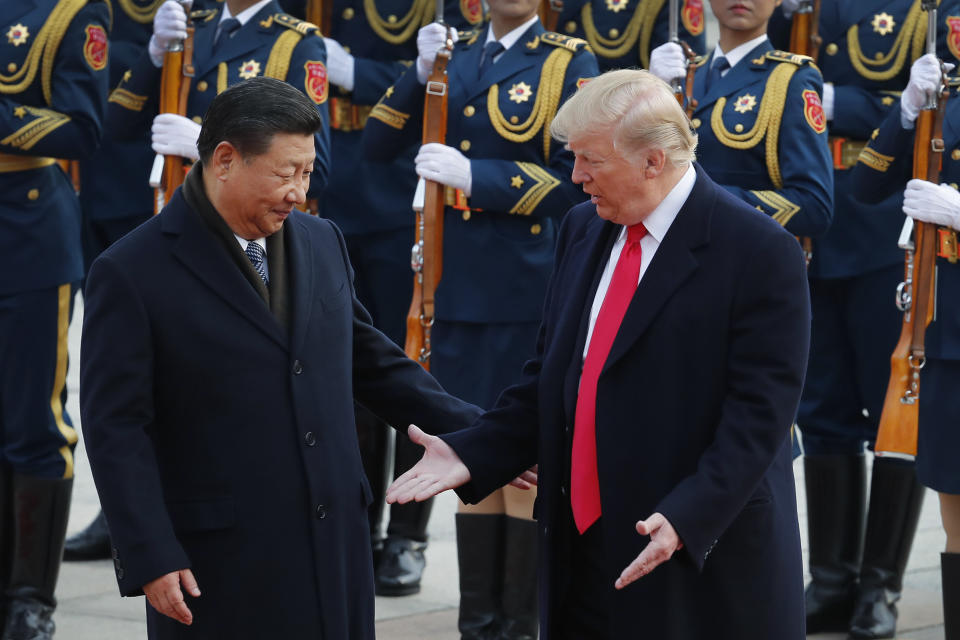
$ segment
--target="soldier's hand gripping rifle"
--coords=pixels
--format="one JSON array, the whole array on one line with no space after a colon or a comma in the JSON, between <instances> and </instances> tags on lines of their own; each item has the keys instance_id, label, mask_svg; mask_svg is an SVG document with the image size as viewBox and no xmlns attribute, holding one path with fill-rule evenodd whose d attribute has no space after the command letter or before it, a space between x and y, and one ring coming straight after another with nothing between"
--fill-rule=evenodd
<instances>
[{"instance_id":1,"label":"soldier's hand gripping rifle","mask_svg":"<svg viewBox=\"0 0 960 640\"><path fill-rule=\"evenodd\" d=\"M686 105L685 110L687 117L691 119L698 103L693 97L694 78L696 70L698 56L689 44L679 39L679 0L669 0L669 41L680 45L686 58L686 73L685 80L681 77L674 79L672 85L673 91L680 105Z\"/></svg>"},{"instance_id":2,"label":"soldier's hand gripping rifle","mask_svg":"<svg viewBox=\"0 0 960 640\"><path fill-rule=\"evenodd\" d=\"M921 371L925 364L925 330L933 319L935 306L936 250L937 225L916 221L907 217L901 234L900 246L905 249L905 279L897 289L897 306L903 313L902 329L899 340L891 357L891 370L875 446L875 455L913 459L917 451L919 383ZM945 106L949 91L945 75L938 91L929 97L926 105L920 111L916 122L914 148L913 177L938 184L944 146L942 127ZM936 53L936 0L923 0L922 5L928 16L927 53Z\"/></svg>"},{"instance_id":3,"label":"soldier's hand gripping rifle","mask_svg":"<svg viewBox=\"0 0 960 640\"><path fill-rule=\"evenodd\" d=\"M416 241L411 252L411 263L414 273L414 290L406 321L405 353L429 371L431 351L431 334L435 315L435 292L442 274L443 241L443 226L445 207L445 185L429 180L421 180L414 206L416 213ZM437 53L431 73L427 79L423 126L423 143L445 143L447 119L447 103L449 92L449 79L447 73L447 66L452 54L453 42L452 37L448 36L444 46ZM443 0L437 0L436 22L443 25ZM423 191L422 204L419 198L421 187Z\"/></svg>"},{"instance_id":4,"label":"soldier's hand gripping rifle","mask_svg":"<svg viewBox=\"0 0 960 640\"><path fill-rule=\"evenodd\" d=\"M819 35L819 28L820 0L800 0L799 5L792 17L790 41L790 52L811 57L816 63L822 39Z\"/></svg>"},{"instance_id":5,"label":"soldier's hand gripping rifle","mask_svg":"<svg viewBox=\"0 0 960 640\"><path fill-rule=\"evenodd\" d=\"M171 42L164 56L162 69L159 108L160 113L172 113L186 117L187 103L191 80L194 76L193 53L194 27L188 16L193 0L178 0L187 14L187 36L184 40ZM154 214L159 213L169 200L176 188L182 184L185 175L183 158L179 156L165 156L158 154L155 158L149 181L155 191Z\"/></svg>"}]
</instances>

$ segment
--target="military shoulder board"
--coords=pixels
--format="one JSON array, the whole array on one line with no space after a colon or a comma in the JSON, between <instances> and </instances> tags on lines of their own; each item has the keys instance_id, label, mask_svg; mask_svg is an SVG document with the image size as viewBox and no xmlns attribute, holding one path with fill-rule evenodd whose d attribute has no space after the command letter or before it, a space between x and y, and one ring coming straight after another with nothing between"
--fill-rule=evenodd
<instances>
[{"instance_id":1,"label":"military shoulder board","mask_svg":"<svg viewBox=\"0 0 960 640\"><path fill-rule=\"evenodd\" d=\"M464 30L458 31L458 42L462 42L466 45L470 45L474 43L477 39L481 31L480 29L470 29L468 30Z\"/></svg>"},{"instance_id":2,"label":"military shoulder board","mask_svg":"<svg viewBox=\"0 0 960 640\"><path fill-rule=\"evenodd\" d=\"M808 56L793 53L779 50L767 52L765 57L769 60L780 62L785 62L800 66L812 63L813 59Z\"/></svg>"},{"instance_id":3,"label":"military shoulder board","mask_svg":"<svg viewBox=\"0 0 960 640\"><path fill-rule=\"evenodd\" d=\"M551 32L545 32L540 37L540 41L546 44L558 47L563 47L571 51L575 52L587 46L587 41L583 39L573 37Z\"/></svg>"},{"instance_id":4,"label":"military shoulder board","mask_svg":"<svg viewBox=\"0 0 960 640\"><path fill-rule=\"evenodd\" d=\"M198 10L190 12L190 16L191 20L198 21L207 22L213 19L216 14L217 16L218 10L216 9L209 9L205 10Z\"/></svg>"},{"instance_id":5,"label":"military shoulder board","mask_svg":"<svg viewBox=\"0 0 960 640\"><path fill-rule=\"evenodd\" d=\"M278 24L289 29L293 30L302 35L307 35L320 29L315 24L296 18L288 14L282 13L274 14L274 21Z\"/></svg>"}]
</instances>

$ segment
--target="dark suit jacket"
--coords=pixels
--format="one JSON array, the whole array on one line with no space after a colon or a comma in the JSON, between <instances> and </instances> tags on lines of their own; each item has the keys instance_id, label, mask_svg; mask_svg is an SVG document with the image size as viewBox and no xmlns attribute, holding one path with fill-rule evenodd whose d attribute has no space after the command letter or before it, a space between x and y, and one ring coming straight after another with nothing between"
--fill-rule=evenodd
<instances>
[{"instance_id":1,"label":"dark suit jacket","mask_svg":"<svg viewBox=\"0 0 960 640\"><path fill-rule=\"evenodd\" d=\"M114 544L116 574L122 595L138 595L143 584L173 570L192 566L202 592L200 599L187 598L196 618L190 628L147 610L151 638L289 638L362 639L374 636L372 569L367 510L371 495L359 456L353 409L354 397L392 424L417 423L434 432L468 424L480 411L445 394L436 382L373 326L354 294L351 269L342 237L332 223L295 212L284 225L290 296L290 332L284 330L209 228L178 192L165 210L108 249L92 266L87 283L81 366L81 409L87 449Z\"/></svg>"},{"instance_id":2,"label":"dark suit jacket","mask_svg":"<svg viewBox=\"0 0 960 640\"><path fill-rule=\"evenodd\" d=\"M601 521L611 618L605 638L612 638L801 640L804 636L802 568L789 435L801 389L808 349L810 314L804 263L797 241L774 222L717 187L698 166L696 185L659 247L634 296L600 378L597 396L597 449L603 514ZM541 639L554 635L560 586L570 563L561 533L569 516L568 484L571 437L588 313L612 242L620 227L599 218L590 202L572 208L561 228L556 264L549 289L535 357L525 367L525 382L506 391L493 409L467 430L443 436L467 464L473 480L459 492L465 501L476 501L533 463L539 461L539 486ZM612 583L648 542L635 532L635 523L659 511L673 524L684 544L683 550L640 581L614 593Z\"/></svg>"}]
</instances>

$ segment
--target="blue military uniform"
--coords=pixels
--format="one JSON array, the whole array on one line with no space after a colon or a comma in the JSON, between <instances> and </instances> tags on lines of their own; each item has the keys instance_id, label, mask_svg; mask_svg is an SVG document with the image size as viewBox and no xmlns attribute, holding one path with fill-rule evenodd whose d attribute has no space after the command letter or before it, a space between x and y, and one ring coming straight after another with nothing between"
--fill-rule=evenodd
<instances>
[{"instance_id":1,"label":"blue military uniform","mask_svg":"<svg viewBox=\"0 0 960 640\"><path fill-rule=\"evenodd\" d=\"M821 76L809 58L778 51L767 41L755 48L706 90L706 79L713 61L713 54L696 72L693 97L699 102L691 120L698 135L698 160L711 177L733 194L771 216L792 233L803 236L819 236L825 233L832 217L833 178L826 133L826 122L820 101L822 86Z\"/></svg>"},{"instance_id":2,"label":"blue military uniform","mask_svg":"<svg viewBox=\"0 0 960 640\"><path fill-rule=\"evenodd\" d=\"M565 0L557 24L557 29L566 35L585 39L596 56L601 71L622 68L639 67L648 68L651 51L656 47L669 41L669 0ZM679 8L679 38L691 46L699 55L705 52L705 21L702 0L681 0Z\"/></svg>"},{"instance_id":3,"label":"blue military uniform","mask_svg":"<svg viewBox=\"0 0 960 640\"><path fill-rule=\"evenodd\" d=\"M187 102L187 116L199 123L214 97L230 86L246 79L262 75L283 80L302 91L316 103L326 125L329 119L326 105L328 94L325 47L316 26L281 12L276 0L272 0L231 36L213 45L223 7L193 11L190 16L196 29L193 57L195 72ZM121 83L110 93L108 115L111 126L110 135L118 139L139 138L144 130L148 130L158 110L161 69L154 66L145 47L139 59L123 73ZM308 197L317 197L325 186L329 171L329 139L325 125L316 135L317 156Z\"/></svg>"},{"instance_id":4,"label":"blue military uniform","mask_svg":"<svg viewBox=\"0 0 960 640\"><path fill-rule=\"evenodd\" d=\"M0 636L46 638L53 632L54 592L67 522L73 473L73 450L78 438L65 411L68 330L74 289L83 275L79 204L71 182L56 160L90 157L99 143L107 94L109 4L94 0L9 0L0 7L0 251L6 265L0 274L0 425L0 557Z\"/></svg>"},{"instance_id":5,"label":"blue military uniform","mask_svg":"<svg viewBox=\"0 0 960 640\"><path fill-rule=\"evenodd\" d=\"M960 407L960 350L960 264L957 260L956 246L957 231L940 227L941 240L937 260L936 314L926 333L925 345L926 363L921 374L920 411L917 469L920 480L926 485L942 493L960 494L960 476L957 472L956 457L960 447L960 431L956 428ZM869 203L892 192L902 194L905 184L912 176L912 157L915 130L902 129L899 107L895 107L861 155L851 177L858 197ZM954 88L947 102L943 126L944 151L939 181L956 189L960 183L960 90Z\"/></svg>"}]
</instances>

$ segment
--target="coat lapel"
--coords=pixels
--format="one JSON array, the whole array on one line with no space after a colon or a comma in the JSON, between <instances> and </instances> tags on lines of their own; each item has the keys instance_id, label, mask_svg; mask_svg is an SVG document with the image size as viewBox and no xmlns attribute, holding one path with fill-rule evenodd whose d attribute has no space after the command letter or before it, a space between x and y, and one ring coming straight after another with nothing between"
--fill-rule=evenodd
<instances>
[{"instance_id":1,"label":"coat lapel","mask_svg":"<svg viewBox=\"0 0 960 640\"><path fill-rule=\"evenodd\" d=\"M200 77L204 75L218 63L213 58L213 42L222 13L222 7L214 17L202 24L196 24L195 28L194 49L195 76Z\"/></svg>"},{"instance_id":2,"label":"coat lapel","mask_svg":"<svg viewBox=\"0 0 960 640\"><path fill-rule=\"evenodd\" d=\"M701 94L698 98L698 112L702 111L722 97L726 96L753 82L757 70L765 70L765 63L755 64L754 60L762 57L773 48L769 41L766 41L756 47L725 75L712 85L705 95ZM697 93L696 87L700 85L701 91L709 72L709 68L713 62L713 54L710 58L697 72L695 79L695 98Z\"/></svg>"},{"instance_id":3,"label":"coat lapel","mask_svg":"<svg viewBox=\"0 0 960 640\"><path fill-rule=\"evenodd\" d=\"M454 51L454 57L460 60L452 60L450 65L455 71L457 78L456 86L458 91L462 91L467 100L479 91L478 71L483 48L490 25L480 32L472 43L466 44Z\"/></svg>"},{"instance_id":4,"label":"coat lapel","mask_svg":"<svg viewBox=\"0 0 960 640\"><path fill-rule=\"evenodd\" d=\"M290 311L292 334L291 347L294 353L298 351L305 338L312 309L315 267L309 231L295 213L287 222L284 229L287 252L288 270L290 277L291 305Z\"/></svg>"},{"instance_id":5,"label":"coat lapel","mask_svg":"<svg viewBox=\"0 0 960 640\"><path fill-rule=\"evenodd\" d=\"M172 202L162 213L162 227L165 232L179 234L179 238L173 249L173 253L196 277L202 281L216 294L269 337L286 349L287 343L283 331L263 300L243 275L236 264L232 262L223 245L205 225L198 214L190 209L179 191Z\"/></svg>"}]
</instances>

